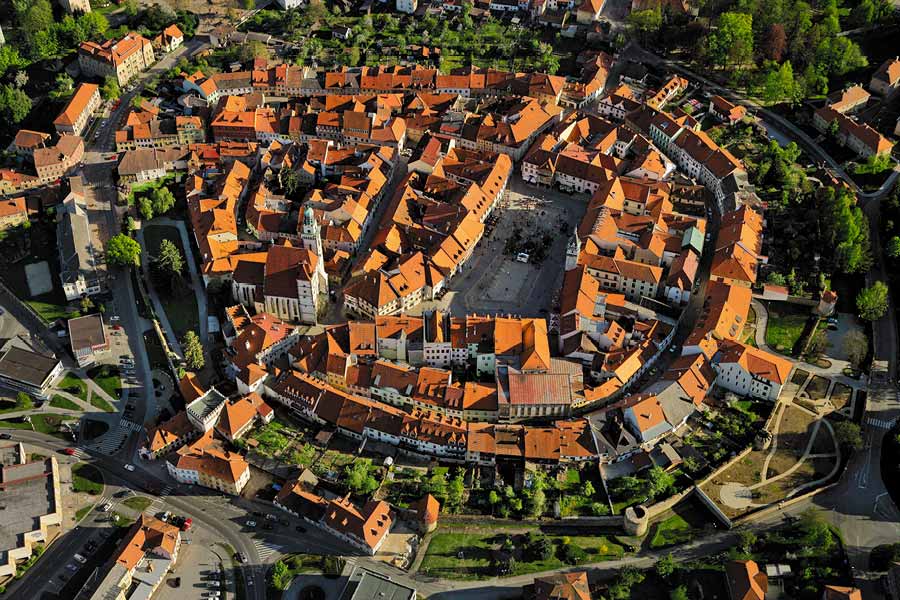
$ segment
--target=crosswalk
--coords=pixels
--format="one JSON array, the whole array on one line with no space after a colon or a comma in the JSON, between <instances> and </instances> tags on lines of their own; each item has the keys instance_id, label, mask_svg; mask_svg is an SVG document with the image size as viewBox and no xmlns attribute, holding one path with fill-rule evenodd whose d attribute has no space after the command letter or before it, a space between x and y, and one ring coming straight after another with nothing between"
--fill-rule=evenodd
<instances>
[{"instance_id":1,"label":"crosswalk","mask_svg":"<svg viewBox=\"0 0 900 600\"><path fill-rule=\"evenodd\" d=\"M133 431L139 431L130 426L134 424L129 421L121 420L120 422L111 427L109 431L101 437L99 441L88 445L91 449L107 455L112 455L119 451ZM123 425L128 422L131 425Z\"/></svg>"},{"instance_id":2,"label":"crosswalk","mask_svg":"<svg viewBox=\"0 0 900 600\"><path fill-rule=\"evenodd\" d=\"M872 427L884 429L891 429L894 424L894 420L889 420L872 417L868 417L865 421L865 425Z\"/></svg>"},{"instance_id":3,"label":"crosswalk","mask_svg":"<svg viewBox=\"0 0 900 600\"><path fill-rule=\"evenodd\" d=\"M128 430L136 432L140 432L143 428L141 425L125 419L121 419L119 425Z\"/></svg>"},{"instance_id":4,"label":"crosswalk","mask_svg":"<svg viewBox=\"0 0 900 600\"><path fill-rule=\"evenodd\" d=\"M265 561L271 556L275 554L280 554L283 548L282 546L260 540L254 540L254 545L261 560Z\"/></svg>"},{"instance_id":5,"label":"crosswalk","mask_svg":"<svg viewBox=\"0 0 900 600\"><path fill-rule=\"evenodd\" d=\"M83 448L79 447L74 449L73 457L82 460L84 460L90 457L90 456Z\"/></svg>"}]
</instances>

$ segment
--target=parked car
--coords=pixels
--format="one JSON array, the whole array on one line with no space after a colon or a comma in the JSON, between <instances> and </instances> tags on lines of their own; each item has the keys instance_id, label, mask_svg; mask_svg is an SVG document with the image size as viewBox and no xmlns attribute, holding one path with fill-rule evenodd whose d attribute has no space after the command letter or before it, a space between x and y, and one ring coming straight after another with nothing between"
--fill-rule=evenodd
<instances>
[{"instance_id":1,"label":"parked car","mask_svg":"<svg viewBox=\"0 0 900 600\"><path fill-rule=\"evenodd\" d=\"M84 565L87 561L83 556L79 554L75 554L73 557L76 561Z\"/></svg>"},{"instance_id":2,"label":"parked car","mask_svg":"<svg viewBox=\"0 0 900 600\"><path fill-rule=\"evenodd\" d=\"M245 524L248 528L252 528L256 527L256 522L252 520L248 520Z\"/></svg>"}]
</instances>

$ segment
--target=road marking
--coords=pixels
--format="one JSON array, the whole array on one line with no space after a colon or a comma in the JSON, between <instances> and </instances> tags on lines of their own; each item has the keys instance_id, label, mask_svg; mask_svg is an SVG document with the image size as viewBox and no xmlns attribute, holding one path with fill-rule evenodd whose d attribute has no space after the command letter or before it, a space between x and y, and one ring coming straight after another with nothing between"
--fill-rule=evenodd
<instances>
[{"instance_id":1,"label":"road marking","mask_svg":"<svg viewBox=\"0 0 900 600\"><path fill-rule=\"evenodd\" d=\"M283 547L279 545L268 542L258 540L254 540L254 545L261 560L265 561L266 559L274 554L280 554Z\"/></svg>"},{"instance_id":2,"label":"road marking","mask_svg":"<svg viewBox=\"0 0 900 600\"><path fill-rule=\"evenodd\" d=\"M873 417L868 417L865 421L865 425L873 427L883 429L888 429L893 428L894 420L889 420L881 419Z\"/></svg>"}]
</instances>

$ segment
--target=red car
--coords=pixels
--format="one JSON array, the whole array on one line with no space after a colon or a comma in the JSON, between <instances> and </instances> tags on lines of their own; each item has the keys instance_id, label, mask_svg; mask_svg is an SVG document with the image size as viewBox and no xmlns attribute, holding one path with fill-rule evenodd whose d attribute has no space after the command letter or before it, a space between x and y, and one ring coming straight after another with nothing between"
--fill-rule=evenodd
<instances>
[{"instance_id":1,"label":"red car","mask_svg":"<svg viewBox=\"0 0 900 600\"><path fill-rule=\"evenodd\" d=\"M63 453L70 456L74 455L75 453L76 452L74 448L69 447L62 450Z\"/></svg>"},{"instance_id":2,"label":"red car","mask_svg":"<svg viewBox=\"0 0 900 600\"><path fill-rule=\"evenodd\" d=\"M187 531L191 529L192 525L192 519L190 518L185 518L183 523L181 526L181 531Z\"/></svg>"}]
</instances>

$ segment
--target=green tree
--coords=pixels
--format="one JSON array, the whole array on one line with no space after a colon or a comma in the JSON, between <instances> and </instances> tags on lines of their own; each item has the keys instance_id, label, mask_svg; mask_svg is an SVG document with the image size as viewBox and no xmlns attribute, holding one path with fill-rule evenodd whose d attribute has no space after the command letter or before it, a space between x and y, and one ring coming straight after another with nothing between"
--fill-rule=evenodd
<instances>
[{"instance_id":1,"label":"green tree","mask_svg":"<svg viewBox=\"0 0 900 600\"><path fill-rule=\"evenodd\" d=\"M74 89L75 83L71 76L64 72L61 72L55 77L54 88L50 93L50 97L56 100L67 99L74 93Z\"/></svg>"},{"instance_id":2,"label":"green tree","mask_svg":"<svg viewBox=\"0 0 900 600\"><path fill-rule=\"evenodd\" d=\"M154 274L158 276L164 283L170 293L175 289L176 284L179 280L184 269L184 259L178 247L171 241L167 239L163 239L160 244L158 255L154 257L153 264Z\"/></svg>"},{"instance_id":3,"label":"green tree","mask_svg":"<svg viewBox=\"0 0 900 600\"><path fill-rule=\"evenodd\" d=\"M116 77L112 76L106 76L100 90L102 97L106 100L116 99L120 97L121 91Z\"/></svg>"},{"instance_id":4,"label":"green tree","mask_svg":"<svg viewBox=\"0 0 900 600\"><path fill-rule=\"evenodd\" d=\"M270 582L272 587L277 590L282 591L287 589L292 579L292 575L286 563L279 559L273 566L270 572Z\"/></svg>"},{"instance_id":5,"label":"green tree","mask_svg":"<svg viewBox=\"0 0 900 600\"><path fill-rule=\"evenodd\" d=\"M172 192L167 187L161 187L153 190L150 195L153 207L153 214L158 216L164 214L174 207L176 201Z\"/></svg>"},{"instance_id":6,"label":"green tree","mask_svg":"<svg viewBox=\"0 0 900 600\"><path fill-rule=\"evenodd\" d=\"M839 421L833 425L836 440L842 449L854 451L861 449L863 444L860 426L858 424L848 421Z\"/></svg>"},{"instance_id":7,"label":"green tree","mask_svg":"<svg viewBox=\"0 0 900 600\"><path fill-rule=\"evenodd\" d=\"M671 554L665 554L655 563L655 569L657 574L664 579L668 579L673 574L677 568L677 566Z\"/></svg>"},{"instance_id":8,"label":"green tree","mask_svg":"<svg viewBox=\"0 0 900 600\"><path fill-rule=\"evenodd\" d=\"M662 468L658 466L653 466L647 473L646 478L648 486L648 492L650 496L654 498L668 492L673 487L675 480L674 475L666 471Z\"/></svg>"},{"instance_id":9,"label":"green tree","mask_svg":"<svg viewBox=\"0 0 900 600\"><path fill-rule=\"evenodd\" d=\"M628 15L626 23L629 30L633 36L636 36L644 45L649 40L656 37L660 30L662 25L662 12L660 7L658 6L652 9L633 11Z\"/></svg>"},{"instance_id":10,"label":"green tree","mask_svg":"<svg viewBox=\"0 0 900 600\"><path fill-rule=\"evenodd\" d=\"M0 112L8 123L16 125L26 118L32 107L32 102L30 97L22 90L7 84L0 87Z\"/></svg>"},{"instance_id":11,"label":"green tree","mask_svg":"<svg viewBox=\"0 0 900 600\"><path fill-rule=\"evenodd\" d=\"M743 65L749 63L753 56L753 20L752 15L738 12L725 12L719 18L717 26L710 34L707 39L707 54L717 64L724 68L730 65Z\"/></svg>"},{"instance_id":12,"label":"green tree","mask_svg":"<svg viewBox=\"0 0 900 600\"><path fill-rule=\"evenodd\" d=\"M582 487L582 494L584 497L589 498L593 496L595 492L595 489L590 481L586 481Z\"/></svg>"},{"instance_id":13,"label":"green tree","mask_svg":"<svg viewBox=\"0 0 900 600\"><path fill-rule=\"evenodd\" d=\"M855 329L848 332L844 337L842 343L844 351L851 366L855 369L859 369L868 353L868 339L865 334L861 331Z\"/></svg>"},{"instance_id":14,"label":"green tree","mask_svg":"<svg viewBox=\"0 0 900 600\"><path fill-rule=\"evenodd\" d=\"M9 70L24 68L28 63L20 54L16 48L9 44L0 46L0 78Z\"/></svg>"},{"instance_id":15,"label":"green tree","mask_svg":"<svg viewBox=\"0 0 900 600\"><path fill-rule=\"evenodd\" d=\"M499 503L501 499L499 495L496 490L491 490L488 495L488 502L491 507L491 513L493 516L494 507Z\"/></svg>"},{"instance_id":16,"label":"green tree","mask_svg":"<svg viewBox=\"0 0 900 600\"><path fill-rule=\"evenodd\" d=\"M144 220L149 220L154 217L153 204L151 199L146 196L142 196L138 201L138 210Z\"/></svg>"},{"instance_id":17,"label":"green tree","mask_svg":"<svg viewBox=\"0 0 900 600\"><path fill-rule=\"evenodd\" d=\"M141 246L138 242L125 234L119 233L111 238L107 243L106 250L106 258L108 263L119 266L131 266L140 265Z\"/></svg>"},{"instance_id":18,"label":"green tree","mask_svg":"<svg viewBox=\"0 0 900 600\"><path fill-rule=\"evenodd\" d=\"M182 341L184 356L187 367L193 371L197 371L203 368L205 364L203 349L198 336L193 330L188 330Z\"/></svg>"},{"instance_id":19,"label":"green tree","mask_svg":"<svg viewBox=\"0 0 900 600\"><path fill-rule=\"evenodd\" d=\"M774 63L769 63L767 67L767 72L764 77L763 90L762 89L763 98L768 102L775 102L783 100L795 101L799 96L793 73L793 69L790 61L786 61L780 66Z\"/></svg>"},{"instance_id":20,"label":"green tree","mask_svg":"<svg viewBox=\"0 0 900 600\"><path fill-rule=\"evenodd\" d=\"M675 588L671 590L669 596L671 600L689 600L689 596L685 585L680 585Z\"/></svg>"},{"instance_id":21,"label":"green tree","mask_svg":"<svg viewBox=\"0 0 900 600\"><path fill-rule=\"evenodd\" d=\"M356 66L360 63L361 55L360 48L357 46L353 46L348 48L345 55L346 64L350 66Z\"/></svg>"},{"instance_id":22,"label":"green tree","mask_svg":"<svg viewBox=\"0 0 900 600\"><path fill-rule=\"evenodd\" d=\"M451 479L447 488L447 496L446 500L448 505L452 507L455 510L462 506L465 490L464 479L462 473L459 473Z\"/></svg>"},{"instance_id":23,"label":"green tree","mask_svg":"<svg viewBox=\"0 0 900 600\"><path fill-rule=\"evenodd\" d=\"M53 10L49 0L33 0L30 5L24 13L19 14L19 21L24 34L31 40L37 34L41 32L50 30L54 26Z\"/></svg>"},{"instance_id":24,"label":"green tree","mask_svg":"<svg viewBox=\"0 0 900 600\"><path fill-rule=\"evenodd\" d=\"M368 496L377 489L379 484L377 480L370 474L368 464L362 461L357 461L345 467L344 474L348 489L355 495L360 496Z\"/></svg>"},{"instance_id":25,"label":"green tree","mask_svg":"<svg viewBox=\"0 0 900 600\"><path fill-rule=\"evenodd\" d=\"M750 553L755 545L757 543L758 539L755 533L749 530L745 530L740 532L739 533L739 537L741 548L745 553Z\"/></svg>"},{"instance_id":26,"label":"green tree","mask_svg":"<svg viewBox=\"0 0 900 600\"><path fill-rule=\"evenodd\" d=\"M543 489L537 489L530 495L529 502L529 515L536 518L544 514L546 507L546 495Z\"/></svg>"},{"instance_id":27,"label":"green tree","mask_svg":"<svg viewBox=\"0 0 900 600\"><path fill-rule=\"evenodd\" d=\"M620 570L615 582L609 588L609 596L610 600L629 600L631 596L631 590L633 586L642 582L645 578L644 573L633 567L625 567Z\"/></svg>"},{"instance_id":28,"label":"green tree","mask_svg":"<svg viewBox=\"0 0 900 600\"><path fill-rule=\"evenodd\" d=\"M31 396L25 392L18 392L16 396L16 409L21 410L29 410L33 408L33 400Z\"/></svg>"},{"instance_id":29,"label":"green tree","mask_svg":"<svg viewBox=\"0 0 900 600\"><path fill-rule=\"evenodd\" d=\"M859 293L856 299L856 305L860 317L869 321L875 321L881 318L886 312L888 308L888 289L884 282L880 281L876 281L873 285L862 289Z\"/></svg>"}]
</instances>

